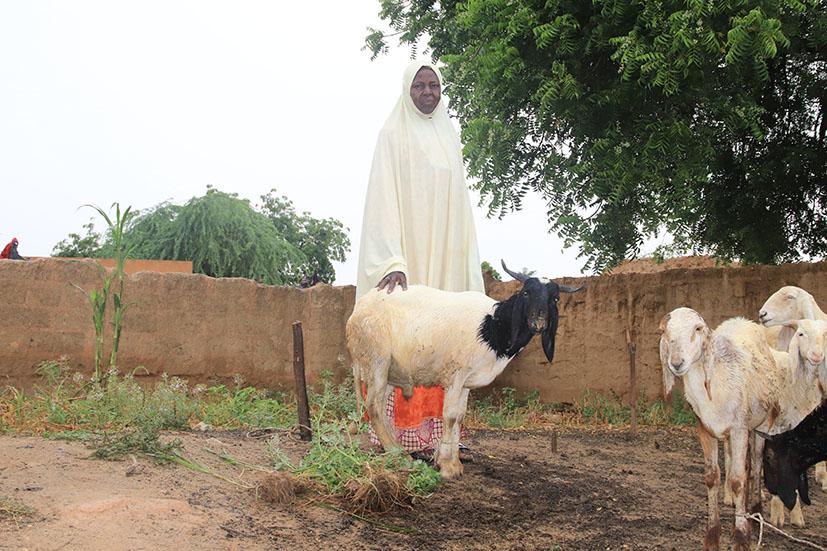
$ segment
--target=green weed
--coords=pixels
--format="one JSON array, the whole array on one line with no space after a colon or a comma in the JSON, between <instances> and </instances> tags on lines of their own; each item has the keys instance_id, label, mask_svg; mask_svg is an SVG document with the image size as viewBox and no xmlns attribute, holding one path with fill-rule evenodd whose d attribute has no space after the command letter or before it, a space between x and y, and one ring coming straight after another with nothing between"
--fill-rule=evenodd
<instances>
[{"instance_id":1,"label":"green weed","mask_svg":"<svg viewBox=\"0 0 827 551\"><path fill-rule=\"evenodd\" d=\"M320 484L331 495L342 494L349 481L365 482L369 477L370 473L383 470L408 472L406 483L407 489L414 498L429 496L441 481L440 474L424 462L412 460L408 454L400 450L382 453L362 449L352 434L354 426L359 433L368 429L362 418L362 412L357 410L352 381L347 380L337 385L332 383L332 373L323 373L322 392L308 391L311 405L311 425L313 437L309 450L295 465L281 449L276 438L268 443L268 450L275 468L289 471L298 476L306 478Z\"/></svg>"},{"instance_id":2,"label":"green weed","mask_svg":"<svg viewBox=\"0 0 827 551\"><path fill-rule=\"evenodd\" d=\"M176 439L168 443L162 443L160 439L161 422L156 419L143 418L132 427L113 435L105 434L97 441L92 444L96 449L91 456L99 459L112 460L119 460L131 454L140 454L153 457L160 461L167 461L182 445L180 441Z\"/></svg>"},{"instance_id":3,"label":"green weed","mask_svg":"<svg viewBox=\"0 0 827 551\"><path fill-rule=\"evenodd\" d=\"M34 516L38 513L35 509L23 503L17 499L0 496L0 520L6 519L10 519L16 523L25 518L29 518Z\"/></svg>"}]
</instances>

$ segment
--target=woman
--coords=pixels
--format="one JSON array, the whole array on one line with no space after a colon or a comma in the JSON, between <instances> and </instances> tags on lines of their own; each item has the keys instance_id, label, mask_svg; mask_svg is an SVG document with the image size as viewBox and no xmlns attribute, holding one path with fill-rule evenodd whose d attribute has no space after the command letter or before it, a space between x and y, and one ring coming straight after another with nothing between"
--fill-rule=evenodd
<instances>
[{"instance_id":1,"label":"woman","mask_svg":"<svg viewBox=\"0 0 827 551\"><path fill-rule=\"evenodd\" d=\"M465 182L460 140L448 116L441 92L442 80L439 70L429 62L414 62L405 70L401 96L379 134L370 175L364 214L357 280L357 299L367 292L404 292L409 284L422 284L449 291L484 291L472 211ZM405 400L398 388L389 396L387 412L401 444L408 451L432 450L442 435L442 405L444 393L441 387L416 387L410 400Z\"/></svg>"}]
</instances>

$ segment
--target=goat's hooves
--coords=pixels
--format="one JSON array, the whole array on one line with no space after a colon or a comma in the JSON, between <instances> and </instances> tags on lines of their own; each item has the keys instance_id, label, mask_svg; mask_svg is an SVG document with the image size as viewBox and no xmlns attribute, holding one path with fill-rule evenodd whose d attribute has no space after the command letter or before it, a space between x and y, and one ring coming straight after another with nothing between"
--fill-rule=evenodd
<instances>
[{"instance_id":1,"label":"goat's hooves","mask_svg":"<svg viewBox=\"0 0 827 551\"><path fill-rule=\"evenodd\" d=\"M456 464L450 463L439 465L440 473L443 479L449 480L456 479L460 478L463 474L463 467L461 463Z\"/></svg>"}]
</instances>

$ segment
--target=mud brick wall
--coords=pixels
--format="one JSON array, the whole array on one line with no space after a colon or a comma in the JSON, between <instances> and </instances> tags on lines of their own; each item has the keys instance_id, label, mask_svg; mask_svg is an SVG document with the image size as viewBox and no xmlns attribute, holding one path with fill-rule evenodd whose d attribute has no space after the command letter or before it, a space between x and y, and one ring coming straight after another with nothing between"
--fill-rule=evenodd
<instances>
[{"instance_id":1,"label":"mud brick wall","mask_svg":"<svg viewBox=\"0 0 827 551\"><path fill-rule=\"evenodd\" d=\"M142 366L135 376L152 378L165 372L195 382L228 382L238 373L247 383L270 388L292 388L292 323L299 320L303 323L307 378L313 383L325 369L342 379L349 371L344 344L344 325L353 307L355 288L318 285L311 290L258 284L243 278L213 278L197 274L142 272L127 276L124 294L128 307L125 313L117 366L123 372ZM27 387L37 380L35 370L41 361L67 356L72 368L91 374L94 364L94 332L89 301L82 289L101 288L98 264L91 260L40 259L25 262L0 260L0 286L5 300L0 301L0 383ZM107 323L105 358L108 366L111 325Z\"/></svg>"},{"instance_id":2,"label":"mud brick wall","mask_svg":"<svg viewBox=\"0 0 827 551\"><path fill-rule=\"evenodd\" d=\"M125 317L119 362L122 371L144 366L136 375L152 378L165 372L196 382L228 382L236 373L255 386L288 389L292 387L292 322L303 322L308 381L316 384L323 370L333 371L335 380L343 380L350 371L343 330L354 303L355 288L321 285L308 289L261 285L245 279L209 277L189 274L143 272L128 276L124 297L129 304ZM561 297L556 357L550 366L535 339L495 382L494 386L512 386L525 393L537 388L545 401L576 401L586 389L626 397L630 385L625 330L630 327L637 349L638 391L653 399L662 392L658 353L659 321L666 312L683 305L697 309L713 327L730 316L756 318L758 309L770 294L783 285L798 285L812 293L823 309L827 303L827 262L777 266L715 267L562 279L569 284L586 283L586 291ZM90 289L101 285L95 261L40 259L24 262L0 260L0 383L26 387L37 381L35 370L40 361L67 356L72 367L91 374L94 353L91 309L86 295L77 288ZM487 293L497 299L505 298L518 287L517 282L486 281Z\"/></svg>"}]
</instances>

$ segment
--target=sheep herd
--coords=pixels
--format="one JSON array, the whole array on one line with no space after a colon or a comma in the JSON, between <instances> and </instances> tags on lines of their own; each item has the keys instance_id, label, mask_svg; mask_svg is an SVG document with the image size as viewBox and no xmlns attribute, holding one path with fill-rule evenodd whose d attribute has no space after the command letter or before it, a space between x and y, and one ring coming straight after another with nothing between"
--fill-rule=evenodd
<instances>
[{"instance_id":1,"label":"sheep herd","mask_svg":"<svg viewBox=\"0 0 827 551\"><path fill-rule=\"evenodd\" d=\"M661 320L660 356L665 394L670 392L677 378L683 379L684 395L699 420L697 430L704 456L708 517L703 549L718 549L721 529L719 507L720 474L717 442L724 441L724 503L735 507L733 538L735 550L750 549L750 513L761 510L762 471L766 489L771 493L770 522L780 528L785 522L785 507L791 511L791 524L804 526L801 502L809 504L806 468L827 458L827 405L821 405L827 393L827 316L807 291L787 285L769 297L758 313L760 324L743 318L728 319L712 330L697 311L682 306L670 312ZM541 335L544 352L551 363L558 320L557 302L560 293L581 290L512 272L503 266L509 274L523 282L521 289L507 300L498 303L481 293L452 293L415 285L400 293L370 292L358 301L346 329L358 397L366 390L366 408L378 437L386 450L398 446L383 409L391 386L401 387L407 397L415 385L442 385L446 390L444 405L445 434L434 457L444 478L456 478L464 472L456 447L470 389L489 385L536 333ZM816 467L816 481L827 490L827 471L823 462Z\"/></svg>"},{"instance_id":2,"label":"sheep herd","mask_svg":"<svg viewBox=\"0 0 827 551\"><path fill-rule=\"evenodd\" d=\"M827 316L806 290L788 286L780 289L767 300L758 313L761 325L742 318L728 319L712 330L697 311L683 307L670 311L661 322L660 353L665 394L670 392L677 376L683 379L685 396L699 420L698 434L704 455L706 484L708 491L708 518L703 549L718 549L721 528L718 504L720 477L718 462L718 441L723 440L725 457L724 503L735 506L733 541L736 550L749 549L750 535L749 513L761 511L761 474L763 466L766 487L773 495L769 520L778 527L784 524L784 506L792 510L791 523L804 526L800 502L809 503L806 468L827 458L827 442L825 438L825 407L821 406L827 387L825 356L827 345ZM816 480L827 489L827 475L822 464L817 467Z\"/></svg>"}]
</instances>

